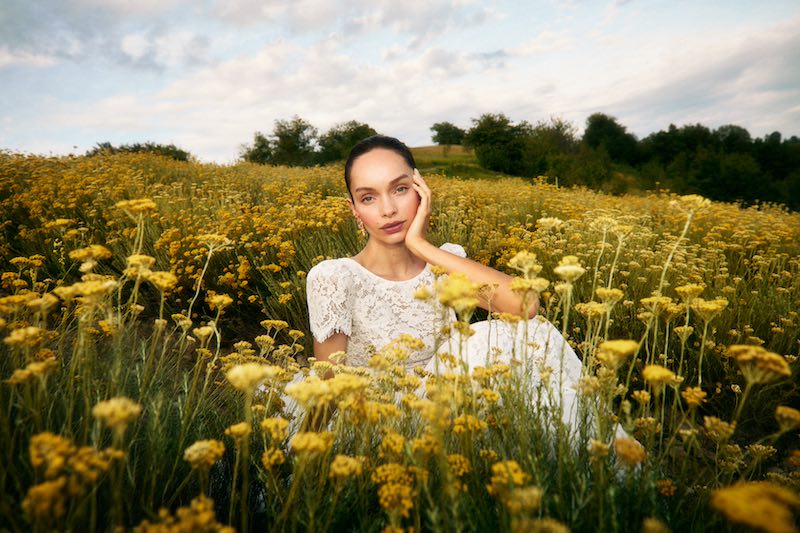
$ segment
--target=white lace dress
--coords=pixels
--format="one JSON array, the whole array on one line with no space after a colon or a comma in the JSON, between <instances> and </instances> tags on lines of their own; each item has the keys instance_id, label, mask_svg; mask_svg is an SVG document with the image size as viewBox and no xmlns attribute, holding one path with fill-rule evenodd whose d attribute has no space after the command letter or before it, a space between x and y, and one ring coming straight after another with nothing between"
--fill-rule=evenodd
<instances>
[{"instance_id":1,"label":"white lace dress","mask_svg":"<svg viewBox=\"0 0 800 533\"><path fill-rule=\"evenodd\" d=\"M427 370L436 371L436 351L453 353L466 362L471 369L497 362L521 361L531 387L539 386L542 368L550 368L548 384L552 397L561 401L564 422L574 430L578 411L575 387L581 375L582 365L575 353L549 321L540 317L518 323L514 326L499 320L480 321L470 324L475 333L461 344L457 333L437 343L437 336L446 322L456 320L452 310L446 311L434 300L418 300L413 297L419 288L434 285L435 277L428 264L416 277L401 281L388 280L374 274L349 257L321 261L308 272L306 285L311 333L319 343L338 331L348 336L346 364L353 366L365 366L373 353L401 334L409 334L423 341L426 348L413 353L407 364L425 366ZM466 258L463 246L447 243L441 249Z\"/></svg>"}]
</instances>

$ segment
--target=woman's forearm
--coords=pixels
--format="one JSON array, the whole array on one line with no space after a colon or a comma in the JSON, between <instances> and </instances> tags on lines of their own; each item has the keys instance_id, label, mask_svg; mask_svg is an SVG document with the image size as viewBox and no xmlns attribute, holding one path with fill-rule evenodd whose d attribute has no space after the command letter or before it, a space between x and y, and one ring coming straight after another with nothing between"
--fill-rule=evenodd
<instances>
[{"instance_id":1,"label":"woman's forearm","mask_svg":"<svg viewBox=\"0 0 800 533\"><path fill-rule=\"evenodd\" d=\"M449 272L461 272L468 276L473 282L497 287L489 292L491 301L485 296L480 297L480 306L487 310L512 313L527 318L531 318L537 314L539 305L538 298L528 304L530 309L522 310L522 297L510 289L511 276L475 261L455 255L433 245L427 241L421 239L419 242L405 243L412 253L432 265L438 266Z\"/></svg>"}]
</instances>

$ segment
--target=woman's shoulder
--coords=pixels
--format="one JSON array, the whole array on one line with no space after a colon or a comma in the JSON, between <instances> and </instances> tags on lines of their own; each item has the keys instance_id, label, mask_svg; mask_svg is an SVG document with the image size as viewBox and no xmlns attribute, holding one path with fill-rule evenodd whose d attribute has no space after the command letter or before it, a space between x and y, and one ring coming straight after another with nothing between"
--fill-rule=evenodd
<instances>
[{"instance_id":1,"label":"woman's shoulder","mask_svg":"<svg viewBox=\"0 0 800 533\"><path fill-rule=\"evenodd\" d=\"M337 258L335 259L326 259L319 262L310 269L307 274L307 279L324 279L334 276L338 277L351 271L349 267L350 260L346 258Z\"/></svg>"}]
</instances>

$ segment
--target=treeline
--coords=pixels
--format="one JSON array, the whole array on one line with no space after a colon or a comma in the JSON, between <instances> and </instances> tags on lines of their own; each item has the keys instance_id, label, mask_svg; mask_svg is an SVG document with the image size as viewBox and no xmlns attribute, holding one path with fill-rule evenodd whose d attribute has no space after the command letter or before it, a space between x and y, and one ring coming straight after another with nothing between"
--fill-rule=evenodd
<instances>
[{"instance_id":1,"label":"treeline","mask_svg":"<svg viewBox=\"0 0 800 533\"><path fill-rule=\"evenodd\" d=\"M613 117L599 112L588 117L583 135L579 137L575 126L559 118L533 125L525 121L514 123L504 114L485 114L475 120L468 131L449 123L438 123L433 126L435 143L449 144L461 134L462 144L473 148L480 165L488 169L521 176L547 175L566 185L582 185L615 193L622 193L637 189L666 188L679 193L697 193L716 200L750 203L757 201L780 202L794 209L800 208L800 139L795 136L784 140L778 131L755 140L746 129L735 125L726 125L713 130L700 124L677 127L673 125L639 140Z\"/></svg>"},{"instance_id":2,"label":"treeline","mask_svg":"<svg viewBox=\"0 0 800 533\"><path fill-rule=\"evenodd\" d=\"M180 161L189 161L193 158L191 153L178 147L173 144L168 145L150 142L141 143L125 144L118 146L114 146L109 142L96 143L96 146L86 152L86 156L93 156L101 154L126 153L154 153L166 157Z\"/></svg>"},{"instance_id":3,"label":"treeline","mask_svg":"<svg viewBox=\"0 0 800 533\"><path fill-rule=\"evenodd\" d=\"M337 124L321 135L313 125L297 116L289 120L276 120L272 134L268 136L259 131L255 133L253 143L249 145L245 144L240 147L240 158L246 161L264 164L299 166L308 166L333 162L347 158L350 149L359 141L378 132L367 124L354 121Z\"/></svg>"},{"instance_id":4,"label":"treeline","mask_svg":"<svg viewBox=\"0 0 800 533\"><path fill-rule=\"evenodd\" d=\"M778 131L761 138L753 138L744 127L725 125L713 130L701 124L674 126L639 139L613 117L600 112L588 117L582 136L571 122L556 118L532 124L526 121L514 122L504 114L489 113L472 120L472 126L466 130L448 122L437 123L430 127L434 143L446 146L462 144L473 149L479 165L489 170L526 177L545 175L564 185L580 185L617 194L663 188L682 194L696 193L719 201L739 201L749 205L757 201L782 203L792 209L800 209L800 140L796 135L784 140ZM377 133L369 124L353 121L337 124L322 134L309 122L296 116L287 120L276 120L271 134L256 131L252 143L240 145L239 159L255 163L297 166L310 166L344 160L357 141ZM86 155L113 152L152 152L183 161L191 160L191 154L170 144L139 143L115 147L108 143L100 143Z\"/></svg>"}]
</instances>

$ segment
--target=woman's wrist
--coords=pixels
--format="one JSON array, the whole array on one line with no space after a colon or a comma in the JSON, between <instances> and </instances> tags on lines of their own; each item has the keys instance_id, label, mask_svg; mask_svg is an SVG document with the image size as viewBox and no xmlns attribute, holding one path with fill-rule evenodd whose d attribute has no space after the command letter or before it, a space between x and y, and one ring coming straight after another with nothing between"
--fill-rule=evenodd
<instances>
[{"instance_id":1,"label":"woman's wrist","mask_svg":"<svg viewBox=\"0 0 800 533\"><path fill-rule=\"evenodd\" d=\"M407 238L405 242L406 246L413 255L429 263L427 250L435 247L423 237L417 237L410 239Z\"/></svg>"}]
</instances>

